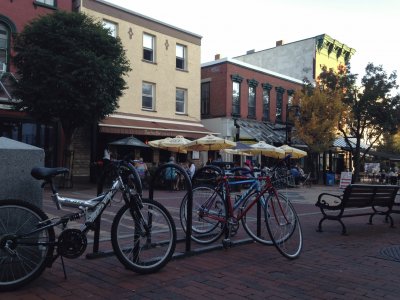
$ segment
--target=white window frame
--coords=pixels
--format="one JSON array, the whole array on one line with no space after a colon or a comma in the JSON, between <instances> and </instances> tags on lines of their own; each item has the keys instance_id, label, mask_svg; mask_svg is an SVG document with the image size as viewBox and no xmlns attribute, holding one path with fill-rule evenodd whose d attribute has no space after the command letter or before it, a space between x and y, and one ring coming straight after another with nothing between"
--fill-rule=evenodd
<instances>
[{"instance_id":1,"label":"white window frame","mask_svg":"<svg viewBox=\"0 0 400 300\"><path fill-rule=\"evenodd\" d=\"M179 44L176 44L176 68L182 70L186 70L187 68L187 47L183 45Z\"/></svg>"},{"instance_id":2,"label":"white window frame","mask_svg":"<svg viewBox=\"0 0 400 300\"><path fill-rule=\"evenodd\" d=\"M155 36L145 33L143 33L143 60L153 62L155 62Z\"/></svg>"},{"instance_id":3,"label":"white window frame","mask_svg":"<svg viewBox=\"0 0 400 300\"><path fill-rule=\"evenodd\" d=\"M107 20L104 19L103 22L103 26L104 28L109 30L110 31L110 35L116 38L118 34L118 24L114 22Z\"/></svg>"},{"instance_id":4,"label":"white window frame","mask_svg":"<svg viewBox=\"0 0 400 300\"><path fill-rule=\"evenodd\" d=\"M4 31L4 34L2 34L2 40L4 44L0 49L1 50L3 59L0 59L0 77L7 69L8 60L9 50L10 52L8 41L9 43L9 32L6 25L4 23L0 23L0 28L3 33Z\"/></svg>"},{"instance_id":5,"label":"white window frame","mask_svg":"<svg viewBox=\"0 0 400 300\"><path fill-rule=\"evenodd\" d=\"M176 113L181 114L185 114L186 112L186 108L187 90L185 89L180 88L176 88Z\"/></svg>"},{"instance_id":6,"label":"white window frame","mask_svg":"<svg viewBox=\"0 0 400 300\"><path fill-rule=\"evenodd\" d=\"M55 7L56 5L55 0L35 0L35 2L43 4L48 6L52 6Z\"/></svg>"},{"instance_id":7,"label":"white window frame","mask_svg":"<svg viewBox=\"0 0 400 300\"><path fill-rule=\"evenodd\" d=\"M155 108L155 96L156 88L154 83L146 82L142 82L142 109L145 110L154 110ZM145 102L151 102L150 104Z\"/></svg>"}]
</instances>

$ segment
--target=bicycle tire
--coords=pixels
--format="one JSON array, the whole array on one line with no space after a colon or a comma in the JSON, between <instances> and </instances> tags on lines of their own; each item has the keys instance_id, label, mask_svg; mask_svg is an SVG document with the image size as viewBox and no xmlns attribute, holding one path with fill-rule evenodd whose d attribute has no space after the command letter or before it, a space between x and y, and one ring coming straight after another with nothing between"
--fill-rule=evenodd
<instances>
[{"instance_id":1,"label":"bicycle tire","mask_svg":"<svg viewBox=\"0 0 400 300\"><path fill-rule=\"evenodd\" d=\"M134 189L138 194L142 195L143 189L142 180L141 182L140 176L135 167L130 163L126 161L111 161L104 169L97 183L97 194L99 195L104 192L108 191L111 187L114 180L120 175L125 185L127 183L129 187Z\"/></svg>"},{"instance_id":2,"label":"bicycle tire","mask_svg":"<svg viewBox=\"0 0 400 300\"><path fill-rule=\"evenodd\" d=\"M141 210L143 216L147 217L151 217L151 225L148 224L148 220L144 220L152 230L146 235L138 224L138 220L134 220L131 214L129 206L125 205L117 212L112 224L111 234L112 246L115 253L120 262L127 268L141 274L147 274L156 272L165 266L171 259L175 250L177 234L175 224L171 215L164 206L157 202L152 200L147 199L142 201L143 207ZM136 242L137 233L140 235Z\"/></svg>"},{"instance_id":3,"label":"bicycle tire","mask_svg":"<svg viewBox=\"0 0 400 300\"><path fill-rule=\"evenodd\" d=\"M0 200L0 291L9 291L14 290L29 283L41 275L47 264L48 259L52 258L54 247L55 235L53 227L47 228L31 236L21 237L19 238L15 235L22 235L31 231L39 226L39 223L49 219L47 215L38 207L30 203L20 200L9 199L9 200ZM14 253L10 253L7 249L8 245ZM39 242L43 243L40 245L34 245Z\"/></svg>"},{"instance_id":4,"label":"bicycle tire","mask_svg":"<svg viewBox=\"0 0 400 300\"><path fill-rule=\"evenodd\" d=\"M301 226L298 216L291 202L281 194L277 193L269 195L265 207L266 221L267 228L274 245L283 256L289 259L295 259L300 255L303 244L303 238Z\"/></svg>"},{"instance_id":5,"label":"bicycle tire","mask_svg":"<svg viewBox=\"0 0 400 300\"><path fill-rule=\"evenodd\" d=\"M241 220L243 227L249 236L255 241L265 245L271 246L274 244L271 238L267 228L267 215L264 208L266 203L266 199L262 196L261 196L258 203L252 206L246 213ZM245 199L240 207L241 211L245 210L254 200L259 194L258 192L254 192L249 195ZM257 206L261 205L259 212Z\"/></svg>"},{"instance_id":6,"label":"bicycle tire","mask_svg":"<svg viewBox=\"0 0 400 300\"><path fill-rule=\"evenodd\" d=\"M191 239L196 242L202 244L209 244L219 239L225 231L228 210L225 202L221 194L211 187L209 186L198 186L193 189L192 221L192 232ZM186 233L187 223L187 207L188 197L186 194L181 203L180 210L180 221L184 232ZM213 218L214 217L223 218L226 222L222 222ZM213 208L205 210L204 207Z\"/></svg>"}]
</instances>

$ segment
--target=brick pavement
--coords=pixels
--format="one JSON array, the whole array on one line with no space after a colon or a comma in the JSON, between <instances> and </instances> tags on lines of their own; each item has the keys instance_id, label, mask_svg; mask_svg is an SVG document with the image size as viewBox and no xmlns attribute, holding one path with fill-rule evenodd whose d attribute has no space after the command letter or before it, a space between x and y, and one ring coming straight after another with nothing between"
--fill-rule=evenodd
<instances>
[{"instance_id":1,"label":"brick pavement","mask_svg":"<svg viewBox=\"0 0 400 300\"><path fill-rule=\"evenodd\" d=\"M340 225L333 222L324 223L324 233L319 233L315 230L321 214L314 205L318 194L324 191L341 193L338 187L314 186L310 188L290 189L289 193L299 214L304 234L304 246L302 254L298 259L290 261L282 257L275 248L252 243L236 246L226 250L220 249L196 255L172 260L166 267L157 273L148 275L139 275L125 269L113 255L95 259L87 259L83 256L74 260L65 260L68 278L64 279L60 261L56 261L53 268L45 270L42 276L27 286L17 291L0 294L0 299L67 299L71 298L112 299L221 299L225 298L234 299L398 299L400 292L399 261L390 259L382 254L391 253L397 257L400 251L400 215L394 215L396 228L390 228L379 216L375 220L375 225L366 225L368 217L349 218L345 220L349 235L342 237ZM81 196L94 193L94 188L90 186L77 186L69 193ZM174 206L168 199L168 192L158 196L171 210ZM110 247L107 239L100 245L102 250ZM177 251L182 251L184 245L178 245ZM87 253L91 250L88 245Z\"/></svg>"}]
</instances>

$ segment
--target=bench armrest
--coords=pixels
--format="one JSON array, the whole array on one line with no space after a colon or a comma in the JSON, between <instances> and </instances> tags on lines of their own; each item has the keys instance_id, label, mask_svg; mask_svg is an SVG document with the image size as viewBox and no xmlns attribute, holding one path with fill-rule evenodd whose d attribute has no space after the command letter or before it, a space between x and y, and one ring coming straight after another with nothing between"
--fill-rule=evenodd
<instances>
[{"instance_id":1,"label":"bench armrest","mask_svg":"<svg viewBox=\"0 0 400 300\"><path fill-rule=\"evenodd\" d=\"M338 195L327 193L323 193L318 196L318 199L315 205L318 207L328 209L338 209L342 202L343 196L344 195Z\"/></svg>"}]
</instances>

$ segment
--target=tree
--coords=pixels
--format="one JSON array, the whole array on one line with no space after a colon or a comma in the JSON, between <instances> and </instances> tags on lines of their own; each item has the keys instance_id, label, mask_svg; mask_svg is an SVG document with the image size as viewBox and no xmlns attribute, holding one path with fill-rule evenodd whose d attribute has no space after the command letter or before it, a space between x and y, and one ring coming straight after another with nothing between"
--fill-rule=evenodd
<instances>
[{"instance_id":1,"label":"tree","mask_svg":"<svg viewBox=\"0 0 400 300\"><path fill-rule=\"evenodd\" d=\"M308 145L312 151L317 152L327 151L335 139L335 134L340 113L342 109L341 100L337 95L330 95L322 91L317 84L316 88L311 91L304 90L296 95L294 102L299 103L300 111L299 117L295 119L296 135Z\"/></svg>"},{"instance_id":2,"label":"tree","mask_svg":"<svg viewBox=\"0 0 400 300\"><path fill-rule=\"evenodd\" d=\"M381 66L375 66L370 62L366 68L366 73L362 78L360 87L356 85L357 75L351 74L350 69L345 70L341 69L336 72L325 68L319 77L320 83L325 89L326 93L337 93L342 95L342 102L346 109L341 113L338 124L338 129L344 137L348 145L353 156L354 172L354 179L358 182L361 163L370 149L377 146L385 133L393 133L397 131L400 119L398 113L400 101L399 95L392 96L393 89L397 88L396 80L397 76L395 71L388 76ZM368 148L363 150L361 155L361 141L366 141Z\"/></svg>"},{"instance_id":3,"label":"tree","mask_svg":"<svg viewBox=\"0 0 400 300\"><path fill-rule=\"evenodd\" d=\"M14 48L16 52L14 63L18 69L17 73L19 78L15 93L16 98L21 100L15 108L27 112L36 119L43 122L56 121L60 122L64 133L66 147L64 165L71 167L70 161L74 134L80 128L97 122L113 112L118 108L118 100L126 86L123 76L130 71L129 62L125 55L125 51L120 40L111 36L109 31L103 27L101 23L82 13L57 12L32 20L15 39Z\"/></svg>"},{"instance_id":4,"label":"tree","mask_svg":"<svg viewBox=\"0 0 400 300\"><path fill-rule=\"evenodd\" d=\"M295 127L296 129L295 134L310 147L311 157L309 160L312 166L311 167L313 174L318 174L318 169L314 164L313 155L327 150L331 147L336 136L337 126L339 119L339 115L343 108L340 96L338 93L327 93L321 85L317 82L315 87L309 83L305 82L304 88L295 94L294 104L299 106L300 112L298 117L294 119Z\"/></svg>"}]
</instances>

